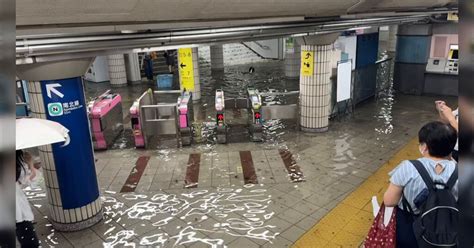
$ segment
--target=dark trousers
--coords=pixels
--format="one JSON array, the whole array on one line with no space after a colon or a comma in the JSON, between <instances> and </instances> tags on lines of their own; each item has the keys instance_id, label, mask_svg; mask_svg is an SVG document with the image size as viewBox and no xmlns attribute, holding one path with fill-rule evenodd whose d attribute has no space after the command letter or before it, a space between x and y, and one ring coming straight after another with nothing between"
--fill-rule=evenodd
<instances>
[{"instance_id":1,"label":"dark trousers","mask_svg":"<svg viewBox=\"0 0 474 248\"><path fill-rule=\"evenodd\" d=\"M413 227L414 216L410 213L401 209L398 207L396 215L396 233L397 238L396 242L398 248L418 248L417 242L414 234Z\"/></svg>"},{"instance_id":2,"label":"dark trousers","mask_svg":"<svg viewBox=\"0 0 474 248\"><path fill-rule=\"evenodd\" d=\"M18 240L21 245L22 248L34 248L39 247L39 241L37 237L33 223L30 221L22 221L24 222L16 223L16 235Z\"/></svg>"}]
</instances>

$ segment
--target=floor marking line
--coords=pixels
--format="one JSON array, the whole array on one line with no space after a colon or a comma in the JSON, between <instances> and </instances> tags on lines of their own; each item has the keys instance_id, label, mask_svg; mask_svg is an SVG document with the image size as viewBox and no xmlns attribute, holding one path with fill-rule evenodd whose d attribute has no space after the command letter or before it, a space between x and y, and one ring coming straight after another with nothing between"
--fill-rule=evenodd
<instances>
[{"instance_id":1,"label":"floor marking line","mask_svg":"<svg viewBox=\"0 0 474 248\"><path fill-rule=\"evenodd\" d=\"M240 157L243 174L244 180L244 184L258 184L257 176L256 173L251 153L250 151L240 151L239 153Z\"/></svg>"},{"instance_id":2,"label":"floor marking line","mask_svg":"<svg viewBox=\"0 0 474 248\"><path fill-rule=\"evenodd\" d=\"M282 159L290 177L291 182L299 182L304 181L304 177L300 167L299 166L290 151L286 149L279 149L279 153L281 158Z\"/></svg>"},{"instance_id":3,"label":"floor marking line","mask_svg":"<svg viewBox=\"0 0 474 248\"><path fill-rule=\"evenodd\" d=\"M121 193L128 192L134 192L148 163L150 156L140 156L137 160L134 167L132 169L125 183L120 191Z\"/></svg>"},{"instance_id":4,"label":"floor marking line","mask_svg":"<svg viewBox=\"0 0 474 248\"><path fill-rule=\"evenodd\" d=\"M187 166L185 178L185 188L197 188L198 184L199 175L199 171L201 158L201 154L195 153L197 154L190 154Z\"/></svg>"}]
</instances>

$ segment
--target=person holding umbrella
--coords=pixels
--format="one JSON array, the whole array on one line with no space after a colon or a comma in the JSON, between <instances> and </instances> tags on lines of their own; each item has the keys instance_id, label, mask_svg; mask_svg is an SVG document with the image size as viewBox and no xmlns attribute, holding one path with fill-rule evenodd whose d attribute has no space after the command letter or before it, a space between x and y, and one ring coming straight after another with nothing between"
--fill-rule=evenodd
<instances>
[{"instance_id":1,"label":"person holding umbrella","mask_svg":"<svg viewBox=\"0 0 474 248\"><path fill-rule=\"evenodd\" d=\"M42 119L30 118L21 118L16 120L16 235L21 247L40 247L40 242L37 237L33 223L34 219L34 215L28 200L22 188L32 183L36 176L37 172L30 154L22 151L23 149L52 144L60 142L64 142L63 146L69 145L69 130L57 122Z\"/></svg>"},{"instance_id":2,"label":"person holding umbrella","mask_svg":"<svg viewBox=\"0 0 474 248\"><path fill-rule=\"evenodd\" d=\"M30 184L32 180L34 180L36 176L36 170L33 164L32 158L30 154L21 150L17 150L16 153L16 236L22 247L39 247L39 241L35 231L34 224L33 226L34 216L31 207L25 194L23 191L22 187Z\"/></svg>"}]
</instances>

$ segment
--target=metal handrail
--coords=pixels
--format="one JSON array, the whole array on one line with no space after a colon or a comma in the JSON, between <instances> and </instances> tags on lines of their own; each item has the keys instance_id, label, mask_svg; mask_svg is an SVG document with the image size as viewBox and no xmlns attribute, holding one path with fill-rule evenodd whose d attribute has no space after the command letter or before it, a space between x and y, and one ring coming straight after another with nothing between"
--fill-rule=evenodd
<instances>
[{"instance_id":1,"label":"metal handrail","mask_svg":"<svg viewBox=\"0 0 474 248\"><path fill-rule=\"evenodd\" d=\"M291 91L287 92L261 92L260 95L263 96L277 96L294 95L299 95L299 91Z\"/></svg>"},{"instance_id":2,"label":"metal handrail","mask_svg":"<svg viewBox=\"0 0 474 248\"><path fill-rule=\"evenodd\" d=\"M182 93L181 90L162 90L158 91L153 91L154 94L180 94Z\"/></svg>"},{"instance_id":3,"label":"metal handrail","mask_svg":"<svg viewBox=\"0 0 474 248\"><path fill-rule=\"evenodd\" d=\"M177 104L171 103L157 103L159 104L151 105L145 105L139 106L142 108L151 108L166 107L177 107Z\"/></svg>"},{"instance_id":4,"label":"metal handrail","mask_svg":"<svg viewBox=\"0 0 474 248\"><path fill-rule=\"evenodd\" d=\"M386 57L388 58L384 58L376 61L375 64L378 64L383 63L387 61L389 61L393 59L392 57Z\"/></svg>"}]
</instances>

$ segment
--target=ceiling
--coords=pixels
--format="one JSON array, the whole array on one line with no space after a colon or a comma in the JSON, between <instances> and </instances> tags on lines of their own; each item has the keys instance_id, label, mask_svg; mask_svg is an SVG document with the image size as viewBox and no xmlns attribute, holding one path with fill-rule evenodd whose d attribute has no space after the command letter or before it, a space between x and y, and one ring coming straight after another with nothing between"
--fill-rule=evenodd
<instances>
[{"instance_id":1,"label":"ceiling","mask_svg":"<svg viewBox=\"0 0 474 248\"><path fill-rule=\"evenodd\" d=\"M98 31L107 27L121 25L133 29L136 24L140 29L153 24L162 28L175 27L191 28L207 22L206 26L210 26L209 22L219 21L230 26L247 19L253 19L257 21L262 18L268 19L260 22L266 23L269 18L311 18L338 17L345 14L397 11L415 11L457 5L457 0L231 0L97 0L16 0L16 18L17 28L21 34L33 33L39 29L48 29L88 27Z\"/></svg>"}]
</instances>

